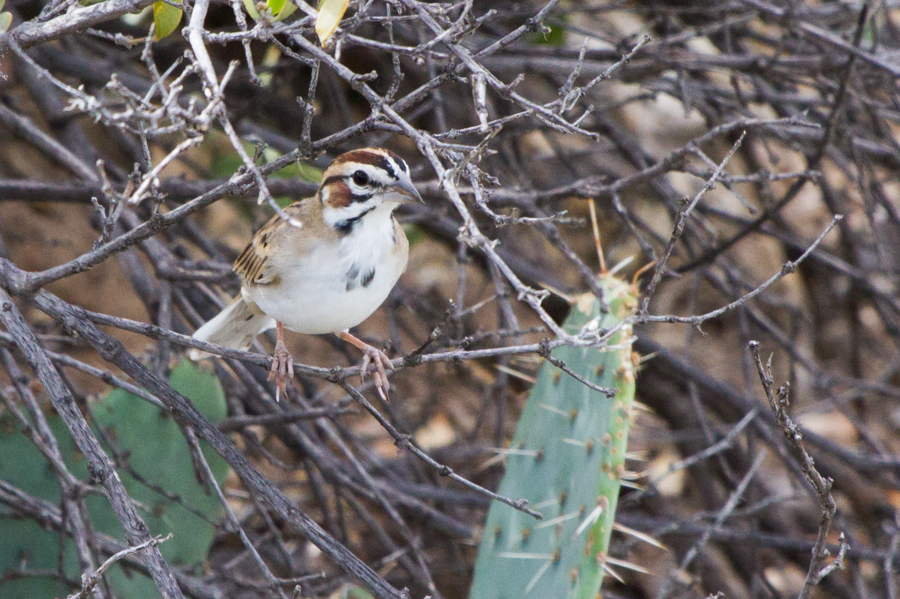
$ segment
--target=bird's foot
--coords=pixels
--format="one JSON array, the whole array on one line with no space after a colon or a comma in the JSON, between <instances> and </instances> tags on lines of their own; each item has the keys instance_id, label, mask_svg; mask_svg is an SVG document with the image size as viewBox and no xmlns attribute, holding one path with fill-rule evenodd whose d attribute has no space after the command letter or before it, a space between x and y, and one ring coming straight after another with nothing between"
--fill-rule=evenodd
<instances>
[{"instance_id":1,"label":"bird's foot","mask_svg":"<svg viewBox=\"0 0 900 599\"><path fill-rule=\"evenodd\" d=\"M360 375L362 381L365 377L371 363L374 367L371 374L374 384L380 396L385 402L389 401L388 396L390 385L387 376L386 369L394 370L393 366L389 358L384 352L366 344L365 347L360 349L364 352L360 367Z\"/></svg>"},{"instance_id":2,"label":"bird's foot","mask_svg":"<svg viewBox=\"0 0 900 599\"><path fill-rule=\"evenodd\" d=\"M276 401L280 401L280 396L283 391L286 395L286 380L294 378L293 358L282 341L278 340L275 345L271 367L268 379L270 381L274 381L276 386Z\"/></svg>"}]
</instances>

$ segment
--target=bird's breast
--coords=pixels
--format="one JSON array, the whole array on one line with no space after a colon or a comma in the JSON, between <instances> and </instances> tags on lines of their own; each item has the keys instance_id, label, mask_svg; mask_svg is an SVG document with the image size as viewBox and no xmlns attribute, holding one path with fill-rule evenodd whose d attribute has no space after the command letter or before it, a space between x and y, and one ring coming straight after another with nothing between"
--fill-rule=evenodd
<instances>
[{"instance_id":1,"label":"bird's breast","mask_svg":"<svg viewBox=\"0 0 900 599\"><path fill-rule=\"evenodd\" d=\"M264 313L283 323L286 328L305 334L320 334L338 332L358 325L372 314L384 301L405 269L407 261L407 247L405 235L399 230L402 240L398 238L392 217L390 229L378 231L358 231L367 234L312 245L303 257L284 257L278 269L282 279L277 285L260 286L249 291L251 297Z\"/></svg>"}]
</instances>

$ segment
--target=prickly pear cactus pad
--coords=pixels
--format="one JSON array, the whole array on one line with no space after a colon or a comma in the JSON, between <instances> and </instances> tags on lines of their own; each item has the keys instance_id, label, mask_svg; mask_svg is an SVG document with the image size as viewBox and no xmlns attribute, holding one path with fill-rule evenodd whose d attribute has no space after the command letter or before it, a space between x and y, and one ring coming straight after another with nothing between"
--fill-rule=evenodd
<instances>
[{"instance_id":1,"label":"prickly pear cactus pad","mask_svg":"<svg viewBox=\"0 0 900 599\"><path fill-rule=\"evenodd\" d=\"M479 550L470 599L594 599L600 590L622 477L635 388L630 325L625 325L609 339L608 348L559 347L551 355L587 381L616 392L612 398L591 388L547 361L542 368L526 404L506 458L506 472L498 493L508 497L529 499L529 506L543 514L542 522L497 501L491 505ZM601 315L599 302L589 294L577 300L564 326L567 333L577 333L585 327L607 330L621 323L637 307L636 289L609 275L600 279L609 313Z\"/></svg>"},{"instance_id":2,"label":"prickly pear cactus pad","mask_svg":"<svg viewBox=\"0 0 900 599\"><path fill-rule=\"evenodd\" d=\"M141 481L119 468L119 473L130 496L135 499L152 535L174 534L172 538L158 547L170 564L185 569L200 569L208 553L222 508L216 496L206 493L197 481L183 434L171 417L154 406L120 389L110 392L94 406L93 415L105 430L116 451L127 454L128 462ZM62 543L57 532L44 530L35 522L0 517L0 597L40 598L66 596L73 590L61 587L52 578L3 576L7 572L23 569L56 571L60 564L70 579L77 581L80 569L73 543L68 537ZM24 491L55 503L60 502L60 485L47 463L9 414L0 414L0 478ZM185 362L171 371L170 382L174 388L188 397L212 423L225 419L227 409L223 391L216 377ZM117 564L107 571L105 580L116 597L159 597L159 592L151 580L132 572L127 573ZM72 473L86 481L88 477L86 463L61 420L55 415L48 415L48 422L58 442L64 460ZM86 500L92 528L122 540L121 526L105 496L92 493ZM203 452L218 483L223 483L228 471L227 463L202 441ZM169 498L156 490L165 490Z\"/></svg>"}]
</instances>

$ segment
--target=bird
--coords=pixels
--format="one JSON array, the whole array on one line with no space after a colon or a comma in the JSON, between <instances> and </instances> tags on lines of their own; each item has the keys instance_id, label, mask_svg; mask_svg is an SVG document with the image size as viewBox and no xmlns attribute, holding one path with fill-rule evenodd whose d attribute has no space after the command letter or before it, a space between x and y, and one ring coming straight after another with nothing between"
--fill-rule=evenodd
<instances>
[{"instance_id":1,"label":"bird","mask_svg":"<svg viewBox=\"0 0 900 599\"><path fill-rule=\"evenodd\" d=\"M240 293L217 315L195 331L192 338L244 351L249 348L256 336L274 327L277 335L269 377L276 384L276 401L286 389L286 380L294 378L293 358L284 343L284 329L310 335L333 334L363 351L360 374L362 379L373 364L372 379L380 396L387 402L390 387L385 370L393 368L387 355L349 333L349 329L363 322L384 302L408 264L409 242L403 229L392 214L402 204L422 202L406 162L394 152L381 148L362 148L338 155L325 170L317 194L287 206L259 229L231 267L241 280ZM194 348L188 357L198 361L209 354Z\"/></svg>"}]
</instances>

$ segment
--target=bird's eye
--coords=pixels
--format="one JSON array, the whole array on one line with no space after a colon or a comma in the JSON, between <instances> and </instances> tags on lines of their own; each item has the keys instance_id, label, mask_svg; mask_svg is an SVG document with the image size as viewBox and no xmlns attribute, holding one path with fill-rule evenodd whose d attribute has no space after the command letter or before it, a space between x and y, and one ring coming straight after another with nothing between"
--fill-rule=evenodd
<instances>
[{"instance_id":1,"label":"bird's eye","mask_svg":"<svg viewBox=\"0 0 900 599\"><path fill-rule=\"evenodd\" d=\"M352 174L352 178L353 182L360 186L363 186L369 183L369 175L365 171L361 170L357 170Z\"/></svg>"}]
</instances>

